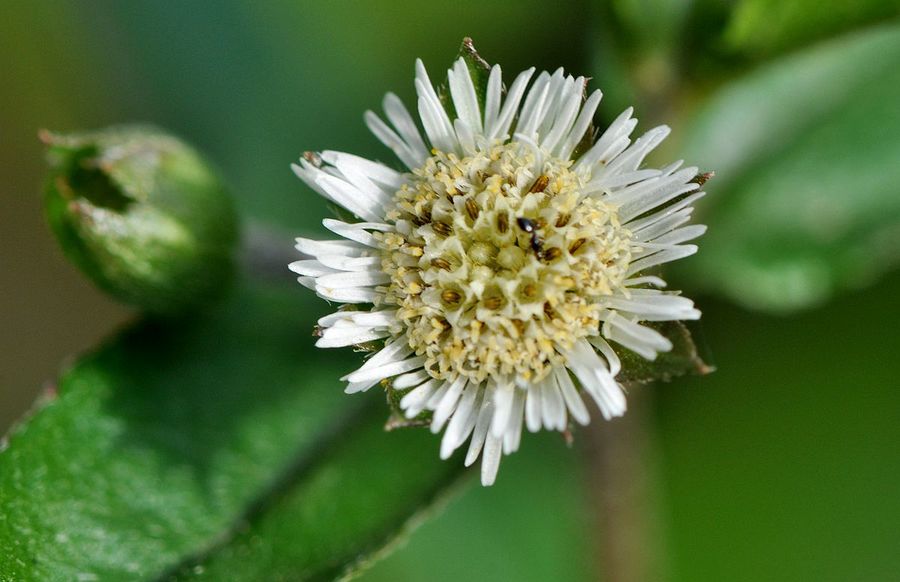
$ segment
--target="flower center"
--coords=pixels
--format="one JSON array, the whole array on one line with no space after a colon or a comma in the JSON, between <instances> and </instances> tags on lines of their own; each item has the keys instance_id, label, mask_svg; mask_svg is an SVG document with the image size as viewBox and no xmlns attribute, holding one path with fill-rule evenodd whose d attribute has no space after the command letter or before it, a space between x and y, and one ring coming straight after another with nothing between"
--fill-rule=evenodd
<instances>
[{"instance_id":1,"label":"flower center","mask_svg":"<svg viewBox=\"0 0 900 582\"><path fill-rule=\"evenodd\" d=\"M524 380L538 380L563 361L560 352L570 349L578 339L598 333L601 300L622 285L631 257L630 232L620 226L615 207L581 193L582 181L570 168L572 162L548 158L537 167L534 152L521 144L509 142L465 158L436 151L395 195L395 206L385 218L395 225L395 232L380 234L384 269L391 277L390 283L381 289L383 303L398 306L398 316L416 353L426 357L426 370L436 378L453 378L459 373L478 383L489 377L516 375Z\"/></svg>"}]
</instances>

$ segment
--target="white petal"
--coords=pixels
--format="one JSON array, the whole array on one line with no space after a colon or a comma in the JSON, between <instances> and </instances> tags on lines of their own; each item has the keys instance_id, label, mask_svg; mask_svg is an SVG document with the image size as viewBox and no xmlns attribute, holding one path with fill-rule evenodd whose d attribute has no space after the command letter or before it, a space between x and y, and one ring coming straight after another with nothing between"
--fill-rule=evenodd
<instances>
[{"instance_id":1,"label":"white petal","mask_svg":"<svg viewBox=\"0 0 900 582\"><path fill-rule=\"evenodd\" d=\"M495 410L491 425L492 433L496 436L502 436L506 431L510 421L513 405L515 386L510 382L506 382L498 384L493 392L493 401Z\"/></svg>"},{"instance_id":2,"label":"white petal","mask_svg":"<svg viewBox=\"0 0 900 582\"><path fill-rule=\"evenodd\" d=\"M339 168L350 167L367 176L372 181L395 190L401 187L405 180L404 175L381 163L369 160L359 156L342 152L327 150L320 153L323 161Z\"/></svg>"},{"instance_id":3,"label":"white petal","mask_svg":"<svg viewBox=\"0 0 900 582\"><path fill-rule=\"evenodd\" d=\"M541 383L540 390L542 405L542 419L544 427L549 430L565 430L566 426L566 410L563 399L555 378L552 374Z\"/></svg>"},{"instance_id":4,"label":"white petal","mask_svg":"<svg viewBox=\"0 0 900 582\"><path fill-rule=\"evenodd\" d=\"M499 65L495 65L491 68L486 91L486 96L484 120L484 125L485 133L489 132L493 127L499 114L502 89L502 84L501 69Z\"/></svg>"},{"instance_id":5,"label":"white petal","mask_svg":"<svg viewBox=\"0 0 900 582\"><path fill-rule=\"evenodd\" d=\"M375 385L381 380L378 379L362 382L352 382L347 384L344 391L345 393L350 394L366 391Z\"/></svg>"},{"instance_id":6,"label":"white petal","mask_svg":"<svg viewBox=\"0 0 900 582\"><path fill-rule=\"evenodd\" d=\"M301 285L315 292L315 278L310 276L301 276L296 279Z\"/></svg>"},{"instance_id":7,"label":"white petal","mask_svg":"<svg viewBox=\"0 0 900 582\"><path fill-rule=\"evenodd\" d=\"M410 169L414 169L421 166L427 156L423 157L406 143L403 139L372 111L366 111L364 115L364 121L371 132L386 146L393 151L401 161L404 164Z\"/></svg>"},{"instance_id":8,"label":"white petal","mask_svg":"<svg viewBox=\"0 0 900 582\"><path fill-rule=\"evenodd\" d=\"M658 321L699 319L701 313L695 309L692 301L684 297L647 289L642 291L650 291L654 293L638 294L636 289L631 291L631 298L614 296L604 299L604 303L614 309L634 314L639 320Z\"/></svg>"},{"instance_id":9,"label":"white petal","mask_svg":"<svg viewBox=\"0 0 900 582\"><path fill-rule=\"evenodd\" d=\"M596 89L586 101L582 107L580 113L567 137L561 145L557 155L560 159L568 159L584 137L593 120L594 115L599 104L602 98L602 92Z\"/></svg>"},{"instance_id":10,"label":"white petal","mask_svg":"<svg viewBox=\"0 0 900 582\"><path fill-rule=\"evenodd\" d=\"M581 91L584 81L582 77L568 83L560 97L559 108L550 130L541 142L541 147L550 152L554 152L557 146L563 138L571 129L579 110L582 98Z\"/></svg>"},{"instance_id":11,"label":"white petal","mask_svg":"<svg viewBox=\"0 0 900 582\"><path fill-rule=\"evenodd\" d=\"M319 261L314 259L307 259L292 262L288 266L289 270L302 276L316 277L337 272L337 270L328 267L324 265Z\"/></svg>"},{"instance_id":12,"label":"white petal","mask_svg":"<svg viewBox=\"0 0 900 582\"><path fill-rule=\"evenodd\" d=\"M705 195L705 192L696 192L660 209L658 212L636 220L630 221L628 225L632 232L636 232L646 228L666 218L675 213L684 211L689 209L692 204Z\"/></svg>"},{"instance_id":13,"label":"white petal","mask_svg":"<svg viewBox=\"0 0 900 582\"><path fill-rule=\"evenodd\" d=\"M582 425L586 425L590 422L590 417L586 407L567 371L563 367L559 367L553 370L559 386L569 412L576 421Z\"/></svg>"},{"instance_id":14,"label":"white petal","mask_svg":"<svg viewBox=\"0 0 900 582\"><path fill-rule=\"evenodd\" d=\"M440 384L426 403L426 408L433 411L437 407L453 383L445 381Z\"/></svg>"},{"instance_id":15,"label":"white petal","mask_svg":"<svg viewBox=\"0 0 900 582\"><path fill-rule=\"evenodd\" d=\"M630 264L626 274L629 277L646 269L661 264L674 261L695 254L699 248L695 245L682 245L660 251L652 255L637 259Z\"/></svg>"},{"instance_id":16,"label":"white petal","mask_svg":"<svg viewBox=\"0 0 900 582\"><path fill-rule=\"evenodd\" d=\"M503 436L503 447L506 454L512 453L518 450L520 443L526 397L526 390L515 387L512 411L510 417L509 424Z\"/></svg>"},{"instance_id":17,"label":"white petal","mask_svg":"<svg viewBox=\"0 0 900 582\"><path fill-rule=\"evenodd\" d=\"M292 164L291 167L295 174L321 195L327 199L345 208L356 215L368 220L378 220L383 212L381 195L376 196L372 193L361 192L353 185L312 165L305 160L301 160L299 164Z\"/></svg>"},{"instance_id":18,"label":"white petal","mask_svg":"<svg viewBox=\"0 0 900 582\"><path fill-rule=\"evenodd\" d=\"M338 287L340 288L327 287L316 284L315 291L318 295L324 299L344 303L374 303L377 297L377 293L373 288L367 287Z\"/></svg>"},{"instance_id":19,"label":"white petal","mask_svg":"<svg viewBox=\"0 0 900 582\"><path fill-rule=\"evenodd\" d=\"M381 257L377 256L371 257L348 257L336 255L321 255L317 258L321 264L336 271L364 271L381 270Z\"/></svg>"},{"instance_id":20,"label":"white petal","mask_svg":"<svg viewBox=\"0 0 900 582\"><path fill-rule=\"evenodd\" d=\"M366 230L375 230L384 232L393 231L395 228L390 225L378 222L349 223L334 219L325 219L321 222L327 229L348 239L373 248L378 248L378 241Z\"/></svg>"},{"instance_id":21,"label":"white petal","mask_svg":"<svg viewBox=\"0 0 900 582\"><path fill-rule=\"evenodd\" d=\"M482 457L481 472L481 482L483 486L491 486L495 481L499 466L502 454L501 443L501 439L488 433L484 448L484 452Z\"/></svg>"},{"instance_id":22,"label":"white petal","mask_svg":"<svg viewBox=\"0 0 900 582\"><path fill-rule=\"evenodd\" d=\"M486 136L489 140L501 138L507 134L518 110L518 107L526 88L528 82L536 69L532 67L518 75L511 86L508 92L502 108L496 121L487 131Z\"/></svg>"},{"instance_id":23,"label":"white petal","mask_svg":"<svg viewBox=\"0 0 900 582\"><path fill-rule=\"evenodd\" d=\"M348 182L335 176L322 172L316 177L316 182L327 195L329 199L364 219L371 221L378 221L382 219L384 214L383 200L375 196L373 192L367 192L360 189Z\"/></svg>"},{"instance_id":24,"label":"white petal","mask_svg":"<svg viewBox=\"0 0 900 582\"><path fill-rule=\"evenodd\" d=\"M465 466L469 466L475 462L480 454L491 423L493 412L493 408L490 398L485 398L480 409L474 430L464 463Z\"/></svg>"},{"instance_id":25,"label":"white petal","mask_svg":"<svg viewBox=\"0 0 900 582\"><path fill-rule=\"evenodd\" d=\"M544 112L544 106L549 97L551 76L546 72L541 72L526 97L519 116L516 132L534 140L538 125L542 121Z\"/></svg>"},{"instance_id":26,"label":"white petal","mask_svg":"<svg viewBox=\"0 0 900 582\"><path fill-rule=\"evenodd\" d=\"M483 398L484 390L479 384L469 383L466 388L453 415L448 424L441 444L440 457L446 460L461 445L473 430L480 410L480 402Z\"/></svg>"},{"instance_id":27,"label":"white petal","mask_svg":"<svg viewBox=\"0 0 900 582\"><path fill-rule=\"evenodd\" d=\"M453 412L458 402L460 396L467 383L467 379L463 376L458 376L450 385L448 389L434 410L434 414L430 428L433 433L437 433L443 428L444 424Z\"/></svg>"},{"instance_id":28,"label":"white petal","mask_svg":"<svg viewBox=\"0 0 900 582\"><path fill-rule=\"evenodd\" d=\"M672 349L672 343L658 332L650 328L643 326L612 311L606 318L603 328L603 335L609 339L614 341L649 360L654 360L659 352L666 352Z\"/></svg>"},{"instance_id":29,"label":"white petal","mask_svg":"<svg viewBox=\"0 0 900 582\"><path fill-rule=\"evenodd\" d=\"M418 371L401 375L397 377L393 380L393 388L399 390L405 389L420 385L431 378L431 376L424 369Z\"/></svg>"},{"instance_id":30,"label":"white petal","mask_svg":"<svg viewBox=\"0 0 900 582\"><path fill-rule=\"evenodd\" d=\"M579 340L569 354L568 363L569 367L579 380L585 391L592 396L600 409L602 414L607 420L624 414L626 407L626 402L624 394L620 386L615 381L603 362L590 345L584 340Z\"/></svg>"},{"instance_id":31,"label":"white petal","mask_svg":"<svg viewBox=\"0 0 900 582\"><path fill-rule=\"evenodd\" d=\"M691 240L703 235L707 229L706 225L696 224L676 229L653 240L656 244L676 245Z\"/></svg>"},{"instance_id":32,"label":"white petal","mask_svg":"<svg viewBox=\"0 0 900 582\"><path fill-rule=\"evenodd\" d=\"M637 139L631 147L613 160L608 163L609 171L624 171L628 172L636 170L647 155L668 136L671 130L668 126L663 125L654 128L650 130Z\"/></svg>"},{"instance_id":33,"label":"white petal","mask_svg":"<svg viewBox=\"0 0 900 582\"><path fill-rule=\"evenodd\" d=\"M525 420L527 428L531 432L535 432L539 431L541 427L542 405L540 390L538 384L533 383L529 383L527 387L527 397L525 409Z\"/></svg>"},{"instance_id":34,"label":"white petal","mask_svg":"<svg viewBox=\"0 0 900 582\"><path fill-rule=\"evenodd\" d=\"M325 327L329 327L340 321L345 320L351 322L356 325L366 327L384 327L389 326L396 321L397 309L389 310L365 311L340 311L324 316L317 321L318 325Z\"/></svg>"},{"instance_id":35,"label":"white petal","mask_svg":"<svg viewBox=\"0 0 900 582\"><path fill-rule=\"evenodd\" d=\"M586 170L597 164L604 164L615 157L618 153L625 149L630 141L628 137L637 124L637 120L631 118L634 109L629 107L612 122L605 132L601 135L590 149L581 156L575 166L575 170Z\"/></svg>"},{"instance_id":36,"label":"white petal","mask_svg":"<svg viewBox=\"0 0 900 582\"><path fill-rule=\"evenodd\" d=\"M400 402L401 409L403 409L407 418L413 418L422 412L426 407L427 402L441 385L439 381L435 379L431 379L404 395Z\"/></svg>"},{"instance_id":37,"label":"white petal","mask_svg":"<svg viewBox=\"0 0 900 582\"><path fill-rule=\"evenodd\" d=\"M457 151L452 124L446 112L437 95L421 60L417 58L416 65L416 78L415 85L418 96L418 108L423 125L430 141L433 146L446 153Z\"/></svg>"},{"instance_id":38,"label":"white petal","mask_svg":"<svg viewBox=\"0 0 900 582\"><path fill-rule=\"evenodd\" d=\"M685 208L653 223L644 228L637 230L632 230L632 236L634 241L641 242L650 242L682 225L690 220L693 212L693 208Z\"/></svg>"},{"instance_id":39,"label":"white petal","mask_svg":"<svg viewBox=\"0 0 900 582\"><path fill-rule=\"evenodd\" d=\"M459 119L465 122L472 131L479 134L483 133L482 121L474 85L464 58L459 58L448 72L448 80L451 96Z\"/></svg>"},{"instance_id":40,"label":"white petal","mask_svg":"<svg viewBox=\"0 0 900 582\"><path fill-rule=\"evenodd\" d=\"M386 329L368 329L357 327L353 327L347 330L336 327L332 327L323 331L323 335L315 343L316 347L324 348L343 347L360 344L388 337L391 333Z\"/></svg>"},{"instance_id":41,"label":"white petal","mask_svg":"<svg viewBox=\"0 0 900 582\"><path fill-rule=\"evenodd\" d=\"M387 93L383 101L383 108L387 117L394 126L407 145L410 151L420 158L422 163L428 156L428 150L414 121L408 110L399 98L393 93Z\"/></svg>"},{"instance_id":42,"label":"white petal","mask_svg":"<svg viewBox=\"0 0 900 582\"><path fill-rule=\"evenodd\" d=\"M567 95L571 92L580 90L575 86L575 79L571 76L565 76L563 68L558 68L551 77L549 95L547 100L544 105L541 115L541 119L537 128L537 135L542 136L547 135L550 131L561 110L563 101Z\"/></svg>"},{"instance_id":43,"label":"white petal","mask_svg":"<svg viewBox=\"0 0 900 582\"><path fill-rule=\"evenodd\" d=\"M409 346L408 339L404 336L398 338L383 348L368 359L355 373L379 368L389 363L401 361L413 352L413 348ZM350 380L350 375L341 378L341 380Z\"/></svg>"},{"instance_id":44,"label":"white petal","mask_svg":"<svg viewBox=\"0 0 900 582\"><path fill-rule=\"evenodd\" d=\"M367 370L359 370L349 375L346 379L351 382L363 382L375 379L384 379L406 372L420 368L425 364L425 356L416 356L400 361L389 363L379 367Z\"/></svg>"},{"instance_id":45,"label":"white petal","mask_svg":"<svg viewBox=\"0 0 900 582\"><path fill-rule=\"evenodd\" d=\"M467 154L471 154L475 153L475 136L471 128L468 123L461 119L457 119L454 124L455 132L459 143L463 150Z\"/></svg>"},{"instance_id":46,"label":"white petal","mask_svg":"<svg viewBox=\"0 0 900 582\"><path fill-rule=\"evenodd\" d=\"M632 186L644 181L661 176L662 172L659 169L649 168L619 174L606 172L601 170L596 173L589 183L586 184L582 190L583 194L605 193L616 195L625 187Z\"/></svg>"},{"instance_id":47,"label":"white petal","mask_svg":"<svg viewBox=\"0 0 900 582\"><path fill-rule=\"evenodd\" d=\"M540 169L543 165L544 161L544 153L532 137L518 132L513 135L515 141L518 141L520 145L524 145L530 149L534 159L533 167L536 171L540 171Z\"/></svg>"},{"instance_id":48,"label":"white petal","mask_svg":"<svg viewBox=\"0 0 900 582\"><path fill-rule=\"evenodd\" d=\"M664 288L668 285L664 280L656 276L643 276L627 279L622 283L626 287L636 287L642 285L651 285L660 288Z\"/></svg>"},{"instance_id":49,"label":"white petal","mask_svg":"<svg viewBox=\"0 0 900 582\"><path fill-rule=\"evenodd\" d=\"M629 222L633 219L643 215L652 210L661 206L674 199L697 189L699 185L692 183L687 183L677 186L659 189L649 193L640 199L635 200L621 205L619 211L619 218L623 224Z\"/></svg>"},{"instance_id":50,"label":"white petal","mask_svg":"<svg viewBox=\"0 0 900 582\"><path fill-rule=\"evenodd\" d=\"M338 165L323 165L321 169L327 174L332 176L349 184L367 200L375 206L376 210L385 208L391 204L396 188L381 185L372 180L368 174L368 168L354 161L345 159Z\"/></svg>"},{"instance_id":51,"label":"white petal","mask_svg":"<svg viewBox=\"0 0 900 582\"><path fill-rule=\"evenodd\" d=\"M318 241L301 237L295 239L296 243L295 248L301 253L318 258L321 255L335 255L349 257L362 257L367 251L366 247L352 241L338 240Z\"/></svg>"},{"instance_id":52,"label":"white petal","mask_svg":"<svg viewBox=\"0 0 900 582\"><path fill-rule=\"evenodd\" d=\"M370 287L387 283L390 281L390 274L378 271L359 271L357 272L338 272L324 275L317 278L317 286L329 289L349 288L360 287Z\"/></svg>"},{"instance_id":53,"label":"white petal","mask_svg":"<svg viewBox=\"0 0 900 582\"><path fill-rule=\"evenodd\" d=\"M696 173L696 168L691 167L669 174L659 171L657 176L636 183L617 191L608 198L609 202L624 206L629 215L634 216L642 213L640 209L646 209L653 208L672 198L671 193L681 190L684 186L688 185L693 189L697 189L697 184L689 182Z\"/></svg>"},{"instance_id":54,"label":"white petal","mask_svg":"<svg viewBox=\"0 0 900 582\"><path fill-rule=\"evenodd\" d=\"M617 376L621 368L621 360L610 345L601 336L593 336L588 340L593 346L597 348L606 360L609 365L610 373L613 377Z\"/></svg>"}]
</instances>

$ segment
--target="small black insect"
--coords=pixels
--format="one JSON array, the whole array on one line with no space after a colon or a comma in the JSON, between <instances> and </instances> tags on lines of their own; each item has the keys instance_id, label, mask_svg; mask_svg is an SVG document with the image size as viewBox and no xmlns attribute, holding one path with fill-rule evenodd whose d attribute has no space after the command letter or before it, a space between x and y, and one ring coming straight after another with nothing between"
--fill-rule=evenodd
<instances>
[{"instance_id":1,"label":"small black insect","mask_svg":"<svg viewBox=\"0 0 900 582\"><path fill-rule=\"evenodd\" d=\"M534 222L527 218L523 217L517 217L517 224L522 230L531 235L530 240L530 246L535 253L540 256L542 249L542 242L537 231L537 227Z\"/></svg>"}]
</instances>

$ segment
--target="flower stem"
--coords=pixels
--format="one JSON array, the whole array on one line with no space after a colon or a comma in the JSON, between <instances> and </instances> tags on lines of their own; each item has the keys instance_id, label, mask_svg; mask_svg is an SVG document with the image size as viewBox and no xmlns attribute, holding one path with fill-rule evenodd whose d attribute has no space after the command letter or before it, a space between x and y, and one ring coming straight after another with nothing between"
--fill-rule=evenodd
<instances>
[{"instance_id":1,"label":"flower stem","mask_svg":"<svg viewBox=\"0 0 900 582\"><path fill-rule=\"evenodd\" d=\"M256 221L250 221L244 226L240 254L240 262L245 273L267 280L293 282L295 278L288 270L288 264L303 257L294 249L293 239L295 235L275 228L268 224Z\"/></svg>"},{"instance_id":2,"label":"flower stem","mask_svg":"<svg viewBox=\"0 0 900 582\"><path fill-rule=\"evenodd\" d=\"M594 422L586 429L587 439L585 450L589 463L587 473L589 501L594 509L595 531L599 532L595 568L599 578L607 582L641 582L667 580L664 527L660 515L660 492L658 488L658 455L652 423L651 391L642 386L630 391L628 414L612 422Z\"/></svg>"}]
</instances>

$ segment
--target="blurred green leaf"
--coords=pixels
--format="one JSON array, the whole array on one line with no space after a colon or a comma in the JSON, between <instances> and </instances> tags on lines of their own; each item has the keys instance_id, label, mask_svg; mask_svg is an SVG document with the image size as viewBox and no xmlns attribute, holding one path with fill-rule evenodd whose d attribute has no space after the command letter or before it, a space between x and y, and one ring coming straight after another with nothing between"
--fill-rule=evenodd
<instances>
[{"instance_id":1,"label":"blurred green leaf","mask_svg":"<svg viewBox=\"0 0 900 582\"><path fill-rule=\"evenodd\" d=\"M682 151L685 158L717 173L707 187L710 197L705 218L711 226L697 257L680 266L695 286L705 285L751 307L782 312L819 303L841 289L864 286L900 261L900 114L900 26L892 25L849 36L772 64L722 88L697 113Z\"/></svg>"},{"instance_id":2,"label":"blurred green leaf","mask_svg":"<svg viewBox=\"0 0 900 582\"><path fill-rule=\"evenodd\" d=\"M211 552L240 546L248 523L262 528L253 535L252 549L260 552L268 532L278 532L279 551L255 555L253 566L260 576L268 567L297 579L337 572L382 546L460 470L461 462L440 462L435 441L428 434L386 433L380 429L385 413L378 395L347 397L336 378L353 365L336 354L313 353L303 303L292 290L243 290L224 310L182 324L142 322L72 366L32 418L14 430L0 456L0 571L4 580L72 580L155 579L194 560L213 559ZM222 564L244 549L225 552ZM236 546L226 543L236 535Z\"/></svg>"},{"instance_id":3,"label":"blurred green leaf","mask_svg":"<svg viewBox=\"0 0 900 582\"><path fill-rule=\"evenodd\" d=\"M753 54L765 55L804 45L812 41L849 30L879 20L900 15L900 0L831 0L826 3L816 0L742 0L737 4L725 31L726 43L734 49Z\"/></svg>"}]
</instances>

